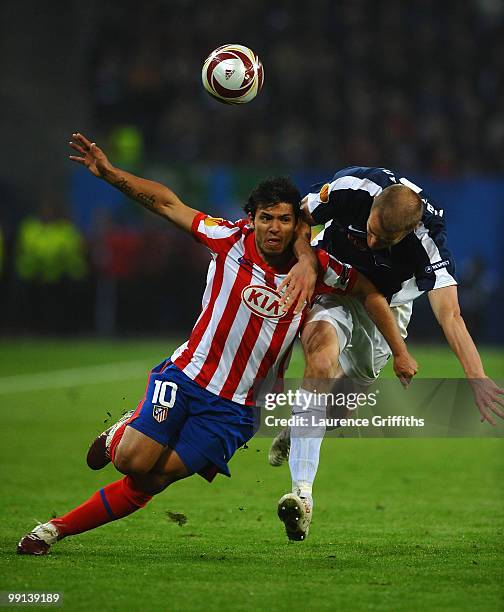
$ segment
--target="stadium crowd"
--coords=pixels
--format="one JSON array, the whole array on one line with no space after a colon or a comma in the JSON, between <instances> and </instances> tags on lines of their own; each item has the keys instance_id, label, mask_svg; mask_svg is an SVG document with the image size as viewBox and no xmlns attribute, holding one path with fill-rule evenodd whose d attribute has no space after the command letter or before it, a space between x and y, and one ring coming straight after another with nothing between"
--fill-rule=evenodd
<instances>
[{"instance_id":1,"label":"stadium crowd","mask_svg":"<svg viewBox=\"0 0 504 612\"><path fill-rule=\"evenodd\" d=\"M173 186L196 206L235 219L240 198L259 179L269 174L290 174L304 191L314 176L329 176L337 169L350 164L386 166L413 175L457 181L465 176L499 175L504 167L504 5L498 0L473 0L457 3L350 0L339 2L312 0L309 11L303 3L235 0L232 4L220 0L202 5L192 0L153 0L145 4L127 0L89 4L94 11L82 59L82 87L90 131L109 149L116 164ZM8 176L0 176L0 199L10 205L0 208L0 278L2 331L96 331L136 330L137 309L142 307L144 294L156 295L150 306L149 319L160 330L172 330L192 321L201 287L186 283L174 301L166 278L192 278L206 266L202 254L193 255L175 231L160 230L154 218L133 212L130 205L88 188L80 174L67 167L69 187L51 185L49 198L56 198L63 223L33 246L29 244L38 223L47 226L45 189L37 189L36 197L21 197L22 185L12 185ZM234 42L248 45L260 55L265 65L265 87L257 99L243 107L222 106L204 92L199 75L203 59L218 45ZM478 292L487 299L499 289L491 277L488 291ZM67 303L80 291L69 319ZM482 254L475 251L467 254L474 262ZM65 123L65 131L79 128ZM478 265L489 265L488 255Z\"/></svg>"},{"instance_id":2,"label":"stadium crowd","mask_svg":"<svg viewBox=\"0 0 504 612\"><path fill-rule=\"evenodd\" d=\"M214 2L194 9L194 2L156 0L143 5L130 1L104 8L103 20L89 66L96 123L106 129L125 122L140 125L151 154L167 161L274 164L290 167L337 167L354 163L392 167L408 172L420 170L438 176L503 170L504 164L504 81L504 10L501 2L482 0L460 3L450 2L389 0L382 2L313 0L308 11L303 3L258 1ZM226 108L210 99L202 90L199 77L202 60L217 45L233 42L245 43L265 59L265 89L255 102L245 108ZM190 33L183 24L191 23Z\"/></svg>"}]
</instances>

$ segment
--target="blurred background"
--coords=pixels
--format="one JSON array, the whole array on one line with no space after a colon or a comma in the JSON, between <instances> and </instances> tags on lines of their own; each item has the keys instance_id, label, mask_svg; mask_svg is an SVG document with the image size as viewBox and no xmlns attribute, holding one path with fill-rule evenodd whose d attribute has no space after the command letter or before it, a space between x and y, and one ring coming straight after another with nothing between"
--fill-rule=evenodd
<instances>
[{"instance_id":1,"label":"blurred background","mask_svg":"<svg viewBox=\"0 0 504 612\"><path fill-rule=\"evenodd\" d=\"M456 257L462 307L469 329L478 342L504 343L504 329L500 313L504 295L501 229L504 225L504 6L503 0L432 1L370 0L296 2L163 0L52 1L4 0L0 3L0 134L0 333L4 335L186 336L198 312L209 257L205 249L68 161L67 141L76 129L98 142L116 165L171 186L187 204L218 216L239 218L248 193L258 180L268 175L289 174L303 191L346 165L376 165L390 168L423 186L445 211L449 243ZM266 86L256 100L242 107L223 106L204 92L200 78L202 62L215 47L228 42L248 45L263 59ZM416 302L410 336L423 341L438 341L441 336L425 298Z\"/></svg>"}]
</instances>

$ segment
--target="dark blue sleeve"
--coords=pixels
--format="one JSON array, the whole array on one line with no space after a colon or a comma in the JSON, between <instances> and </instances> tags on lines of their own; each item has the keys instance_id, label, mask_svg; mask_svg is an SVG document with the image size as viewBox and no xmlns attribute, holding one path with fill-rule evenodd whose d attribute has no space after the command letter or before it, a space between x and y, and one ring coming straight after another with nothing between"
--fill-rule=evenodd
<instances>
[{"instance_id":1,"label":"dark blue sleeve","mask_svg":"<svg viewBox=\"0 0 504 612\"><path fill-rule=\"evenodd\" d=\"M326 224L331 218L344 225L355 223L356 219L363 217L367 219L374 197L380 193L388 179L382 170L358 167L350 167L338 171L330 182L323 184L319 189L308 194L307 199L307 208L316 224Z\"/></svg>"},{"instance_id":2,"label":"dark blue sleeve","mask_svg":"<svg viewBox=\"0 0 504 612\"><path fill-rule=\"evenodd\" d=\"M428 291L440 287L456 284L456 268L454 258L448 246L444 211L436 209L428 199L424 198L425 209L422 220L422 227L414 233L421 239L421 244L425 254L424 264L415 275L418 288L423 291Z\"/></svg>"}]
</instances>

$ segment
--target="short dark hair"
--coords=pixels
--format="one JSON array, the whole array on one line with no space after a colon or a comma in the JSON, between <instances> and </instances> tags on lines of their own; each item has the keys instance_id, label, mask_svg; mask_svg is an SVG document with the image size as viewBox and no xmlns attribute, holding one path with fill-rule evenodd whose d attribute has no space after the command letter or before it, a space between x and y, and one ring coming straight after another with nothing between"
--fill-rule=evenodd
<instances>
[{"instance_id":1,"label":"short dark hair","mask_svg":"<svg viewBox=\"0 0 504 612\"><path fill-rule=\"evenodd\" d=\"M296 222L300 214L301 194L295 185L289 177L270 177L260 182L250 194L247 202L244 207L245 212L254 217L258 208L267 208L281 202L290 203L292 206Z\"/></svg>"}]
</instances>

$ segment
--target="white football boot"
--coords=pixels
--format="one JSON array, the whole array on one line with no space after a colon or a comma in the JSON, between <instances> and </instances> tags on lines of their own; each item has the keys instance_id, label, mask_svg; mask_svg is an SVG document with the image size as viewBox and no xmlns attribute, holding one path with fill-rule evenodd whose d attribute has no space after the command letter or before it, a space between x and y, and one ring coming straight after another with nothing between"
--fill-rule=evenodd
<instances>
[{"instance_id":1,"label":"white football boot","mask_svg":"<svg viewBox=\"0 0 504 612\"><path fill-rule=\"evenodd\" d=\"M287 536L291 540L301 541L306 539L308 534L312 518L312 500L306 497L301 497L295 493L288 493L281 497L278 503L278 516L285 526Z\"/></svg>"},{"instance_id":2,"label":"white football boot","mask_svg":"<svg viewBox=\"0 0 504 612\"><path fill-rule=\"evenodd\" d=\"M17 549L18 554L34 555L39 556L48 554L50 547L60 538L58 530L51 522L39 524L30 532L23 537L18 544Z\"/></svg>"},{"instance_id":3,"label":"white football boot","mask_svg":"<svg viewBox=\"0 0 504 612\"><path fill-rule=\"evenodd\" d=\"M274 439L270 448L268 456L269 464L275 467L279 466L288 461L291 443L290 436L290 429L289 427L282 430Z\"/></svg>"}]
</instances>

